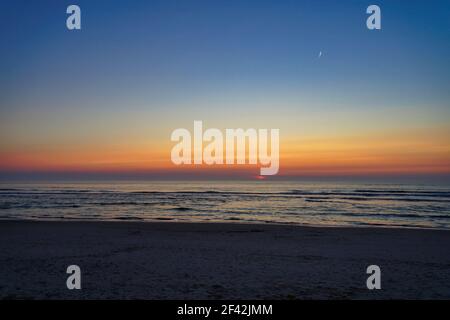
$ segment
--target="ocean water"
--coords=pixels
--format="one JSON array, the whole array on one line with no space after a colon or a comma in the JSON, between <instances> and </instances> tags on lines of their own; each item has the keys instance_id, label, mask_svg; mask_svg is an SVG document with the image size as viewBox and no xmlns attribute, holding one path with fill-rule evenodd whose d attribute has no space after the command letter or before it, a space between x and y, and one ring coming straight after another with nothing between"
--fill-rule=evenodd
<instances>
[{"instance_id":1,"label":"ocean water","mask_svg":"<svg viewBox=\"0 0 450 320\"><path fill-rule=\"evenodd\" d=\"M51 220L116 220L222 222L270 223L282 223L306 225L349 226L383 226L450 229L450 188L446 186L389 184L278 182L256 181L252 182L140 182L94 183L54 183L0 184L0 219Z\"/></svg>"}]
</instances>

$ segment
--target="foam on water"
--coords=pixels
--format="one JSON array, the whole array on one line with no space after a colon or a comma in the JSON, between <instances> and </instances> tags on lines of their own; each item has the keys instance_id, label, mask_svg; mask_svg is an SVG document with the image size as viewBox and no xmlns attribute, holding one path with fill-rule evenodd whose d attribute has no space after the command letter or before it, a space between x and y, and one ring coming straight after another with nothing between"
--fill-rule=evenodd
<instances>
[{"instance_id":1,"label":"foam on water","mask_svg":"<svg viewBox=\"0 0 450 320\"><path fill-rule=\"evenodd\" d=\"M0 184L0 219L65 220L129 220L152 221L156 220L208 222L241 222L290 223L308 225L355 226L381 226L435 228L450 229L450 188L443 186L420 185L375 184L272 182L174 182L92 183Z\"/></svg>"}]
</instances>

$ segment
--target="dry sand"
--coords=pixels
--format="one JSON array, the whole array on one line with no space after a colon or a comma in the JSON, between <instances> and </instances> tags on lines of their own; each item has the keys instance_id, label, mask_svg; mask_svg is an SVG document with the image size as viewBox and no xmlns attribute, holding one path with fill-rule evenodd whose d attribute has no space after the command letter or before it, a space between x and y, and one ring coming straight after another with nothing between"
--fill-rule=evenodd
<instances>
[{"instance_id":1,"label":"dry sand","mask_svg":"<svg viewBox=\"0 0 450 320\"><path fill-rule=\"evenodd\" d=\"M220 224L120 222L43 222L1 221L0 226L0 299L22 298L45 299L104 299L108 298L129 299L305 299L378 299L382 298L417 299L431 298L450 299L450 231L370 228L328 228L273 225ZM72 264L80 265L82 273L82 290L68 290L66 286L66 267ZM366 285L366 267L372 264L380 265L382 290L367 290Z\"/></svg>"}]
</instances>

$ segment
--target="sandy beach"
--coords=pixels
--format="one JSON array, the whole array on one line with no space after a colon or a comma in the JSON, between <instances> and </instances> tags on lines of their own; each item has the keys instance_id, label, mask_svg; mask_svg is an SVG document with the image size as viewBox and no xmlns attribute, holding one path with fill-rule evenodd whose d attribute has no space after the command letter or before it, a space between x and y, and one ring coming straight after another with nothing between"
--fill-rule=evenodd
<instances>
[{"instance_id":1,"label":"sandy beach","mask_svg":"<svg viewBox=\"0 0 450 320\"><path fill-rule=\"evenodd\" d=\"M345 228L307 227L263 224L181 223L165 222L157 223L135 222L45 222L1 221L0 226L0 299L212 299L450 299L450 231L383 228ZM82 290L68 290L66 286L66 267L73 264L79 265L82 273ZM381 290L367 290L366 285L366 267L372 264L381 266Z\"/></svg>"}]
</instances>

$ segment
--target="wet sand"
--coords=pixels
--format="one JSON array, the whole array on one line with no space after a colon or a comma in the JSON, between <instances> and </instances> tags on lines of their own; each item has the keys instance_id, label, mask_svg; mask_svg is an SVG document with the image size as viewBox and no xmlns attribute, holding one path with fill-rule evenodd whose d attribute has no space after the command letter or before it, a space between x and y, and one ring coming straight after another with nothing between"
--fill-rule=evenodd
<instances>
[{"instance_id":1,"label":"wet sand","mask_svg":"<svg viewBox=\"0 0 450 320\"><path fill-rule=\"evenodd\" d=\"M151 222L48 222L0 221L0 299L251 299L450 299L450 231L383 228L342 228L244 224ZM373 264L381 266L381 290L367 290L366 285L366 267ZM81 267L81 290L68 290L66 286L66 267L74 264Z\"/></svg>"}]
</instances>

